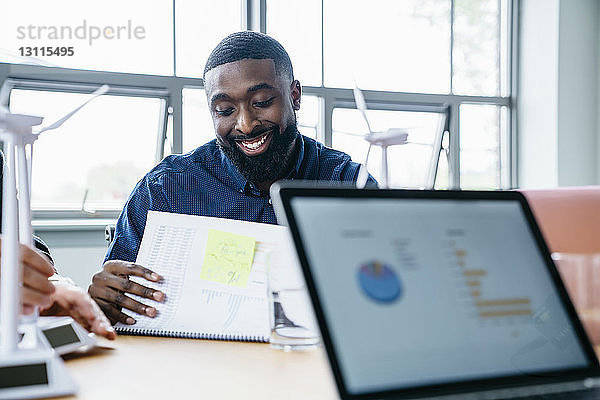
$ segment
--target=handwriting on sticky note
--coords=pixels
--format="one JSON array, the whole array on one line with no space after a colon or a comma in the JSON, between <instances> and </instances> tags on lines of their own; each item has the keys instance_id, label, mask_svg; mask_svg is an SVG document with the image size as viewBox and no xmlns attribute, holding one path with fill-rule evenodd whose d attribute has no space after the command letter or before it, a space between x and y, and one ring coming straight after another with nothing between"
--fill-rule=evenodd
<instances>
[{"instance_id":1,"label":"handwriting on sticky note","mask_svg":"<svg viewBox=\"0 0 600 400\"><path fill-rule=\"evenodd\" d=\"M255 245L255 239L251 237L236 234L212 229L208 230L208 236L202 269L201 270L200 278L233 286L244 287L246 286L251 269L253 261Z\"/></svg>"}]
</instances>

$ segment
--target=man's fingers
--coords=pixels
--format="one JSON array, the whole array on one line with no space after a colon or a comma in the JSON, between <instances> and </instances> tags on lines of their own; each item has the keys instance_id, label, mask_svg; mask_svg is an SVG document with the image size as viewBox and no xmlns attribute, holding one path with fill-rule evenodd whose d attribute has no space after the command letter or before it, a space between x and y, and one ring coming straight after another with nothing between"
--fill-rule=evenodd
<instances>
[{"instance_id":1,"label":"man's fingers","mask_svg":"<svg viewBox=\"0 0 600 400\"><path fill-rule=\"evenodd\" d=\"M112 304L108 302L103 300L97 299L96 301L105 314L109 319L112 324L119 322L124 324L131 325L137 322L133 318L122 312L118 309Z\"/></svg>"},{"instance_id":2,"label":"man's fingers","mask_svg":"<svg viewBox=\"0 0 600 400\"><path fill-rule=\"evenodd\" d=\"M135 323L135 319L121 312L122 307L136 313L152 317L157 316L157 310L153 307L147 306L126 295L126 292L157 301L164 301L165 293L144 286L129 280L129 276L141 277L153 282L158 282L162 280L161 276L146 268L130 262L119 260L112 260L104 263L102 270L93 276L92 283L88 289L88 293L97 303L112 323L119 322L130 325Z\"/></svg>"},{"instance_id":3,"label":"man's fingers","mask_svg":"<svg viewBox=\"0 0 600 400\"><path fill-rule=\"evenodd\" d=\"M118 260L112 260L106 262L103 267L104 271L105 271L114 275L118 275L137 276L142 277L150 281L157 282L163 279L162 277L154 272L146 268L136 264L130 262Z\"/></svg>"},{"instance_id":4,"label":"man's fingers","mask_svg":"<svg viewBox=\"0 0 600 400\"><path fill-rule=\"evenodd\" d=\"M24 264L29 266L35 269L47 277L52 276L55 272L55 271L48 259L40 254L35 250L27 246L21 245L20 250L21 259Z\"/></svg>"},{"instance_id":5,"label":"man's fingers","mask_svg":"<svg viewBox=\"0 0 600 400\"><path fill-rule=\"evenodd\" d=\"M151 317L155 317L157 313L156 309L141 303L127 296L122 292L120 292L111 288L103 288L102 290L95 286L91 286L90 289L90 295L96 299L102 299L137 313Z\"/></svg>"},{"instance_id":6,"label":"man's fingers","mask_svg":"<svg viewBox=\"0 0 600 400\"><path fill-rule=\"evenodd\" d=\"M125 278L114 275L104 274L98 274L93 277L94 286L107 286L122 292L129 293L157 301L162 301L166 298L163 292L150 288L144 286Z\"/></svg>"},{"instance_id":7,"label":"man's fingers","mask_svg":"<svg viewBox=\"0 0 600 400\"><path fill-rule=\"evenodd\" d=\"M37 269L31 268L26 264L23 269L23 285L41 293L41 294L48 295L54 293L55 289L54 285L48 281L48 277L44 274L39 272Z\"/></svg>"}]
</instances>

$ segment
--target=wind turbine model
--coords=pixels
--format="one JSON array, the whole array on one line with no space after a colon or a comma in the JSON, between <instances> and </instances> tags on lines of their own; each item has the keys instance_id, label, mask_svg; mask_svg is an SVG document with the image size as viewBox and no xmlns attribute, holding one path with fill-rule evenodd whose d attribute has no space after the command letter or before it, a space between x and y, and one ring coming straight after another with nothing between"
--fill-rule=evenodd
<instances>
[{"instance_id":1,"label":"wind turbine model","mask_svg":"<svg viewBox=\"0 0 600 400\"><path fill-rule=\"evenodd\" d=\"M5 109L0 109L0 138L5 143L7 164L3 172L1 272L0 311L0 326L2 330L0 338L0 398L34 398L66 395L75 393L76 385L69 377L60 358L52 349L37 346L30 350L19 349L18 324L20 305L20 283L22 275L22 268L19 256L19 243L32 246L33 242L30 201L31 165L34 143L41 133L58 128L94 98L107 92L109 87L105 84L81 105L54 123L34 133L32 127L42 124L43 118L29 115L12 114ZM16 170L19 178L19 198L17 201L16 180ZM30 157L27 157L26 145L29 145Z\"/></svg>"},{"instance_id":2,"label":"wind turbine model","mask_svg":"<svg viewBox=\"0 0 600 400\"><path fill-rule=\"evenodd\" d=\"M381 188L389 188L387 156L387 147L394 145L400 145L409 144L432 147L432 150L425 178L423 189L433 190L435 186L436 177L439 164L440 154L444 150L447 158L449 150L443 146L443 141L446 134L450 132L450 128L449 124L450 108L448 105L435 105L431 106L426 110L416 110L431 113L440 114L438 126L435 132L435 136L432 144L415 142L408 142L408 134L405 129L397 128L390 128L383 132L373 132L370 126L366 113L367 107L361 90L356 85L353 90L355 101L357 108L361 113L368 127L368 133L362 137L369 142L365 163L360 166L357 182L357 188L363 188L368 178L368 172L366 167L372 145L379 145L382 149L382 181ZM453 168L450 162L448 167Z\"/></svg>"},{"instance_id":3,"label":"wind turbine model","mask_svg":"<svg viewBox=\"0 0 600 400\"><path fill-rule=\"evenodd\" d=\"M373 132L366 114L367 106L362 92L356 85L353 90L355 101L357 108L361 113L367 125L368 133L363 137L369 143L365 163L361 164L357 181L357 186L361 188L365 186L368 176L368 174L366 166L368 162L370 152L373 145L380 146L382 150L381 166L382 176L381 188L389 188L387 147L394 145L402 145L407 143L408 134L404 129L398 128L390 128L382 132Z\"/></svg>"}]
</instances>

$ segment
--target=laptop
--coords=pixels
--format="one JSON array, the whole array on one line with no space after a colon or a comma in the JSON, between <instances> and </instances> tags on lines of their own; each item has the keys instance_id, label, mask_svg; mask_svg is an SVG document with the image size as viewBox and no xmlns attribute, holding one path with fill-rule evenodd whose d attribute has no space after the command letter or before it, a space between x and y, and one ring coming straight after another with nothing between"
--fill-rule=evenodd
<instances>
[{"instance_id":1,"label":"laptop","mask_svg":"<svg viewBox=\"0 0 600 400\"><path fill-rule=\"evenodd\" d=\"M304 187L284 182L274 185L271 191L279 222L289 226L338 390L341 399L436 398L479 399L538 398L600 398L600 368L595 354L557 272L533 215L524 197L516 192L369 190L328 187Z\"/></svg>"}]
</instances>

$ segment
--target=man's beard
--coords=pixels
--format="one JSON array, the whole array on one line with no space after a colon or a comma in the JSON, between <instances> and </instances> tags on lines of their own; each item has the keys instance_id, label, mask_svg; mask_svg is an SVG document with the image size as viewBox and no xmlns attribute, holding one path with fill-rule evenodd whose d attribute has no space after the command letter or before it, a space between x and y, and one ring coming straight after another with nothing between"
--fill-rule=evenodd
<instances>
[{"instance_id":1,"label":"man's beard","mask_svg":"<svg viewBox=\"0 0 600 400\"><path fill-rule=\"evenodd\" d=\"M249 181L255 183L268 182L272 182L282 177L286 170L290 161L288 155L293 154L291 147L295 140L299 136L299 132L295 123L291 123L286 128L282 134L279 128L276 124L271 129L271 142L268 149L264 153L254 156L248 156L239 148L235 140L228 135L226 139L230 146L225 146L217 141L221 149L243 176ZM262 133L247 135L251 137L255 137Z\"/></svg>"}]
</instances>

